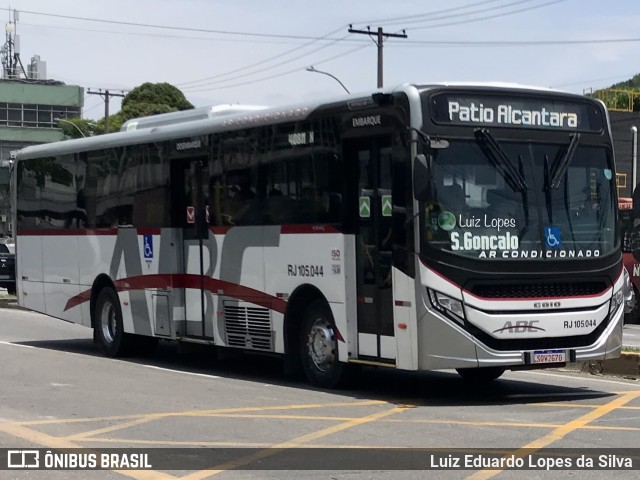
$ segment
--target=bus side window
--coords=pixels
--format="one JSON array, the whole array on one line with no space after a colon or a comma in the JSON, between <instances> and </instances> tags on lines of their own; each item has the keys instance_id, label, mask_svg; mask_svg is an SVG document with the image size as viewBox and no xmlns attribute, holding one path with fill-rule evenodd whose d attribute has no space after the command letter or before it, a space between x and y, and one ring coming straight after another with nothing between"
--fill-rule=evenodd
<instances>
[{"instance_id":1,"label":"bus side window","mask_svg":"<svg viewBox=\"0 0 640 480\"><path fill-rule=\"evenodd\" d=\"M257 205L259 201L255 191L256 187L257 173L254 169L244 169L228 172L225 176L224 188L221 201L222 219L224 225L258 225L261 223L257 217Z\"/></svg>"}]
</instances>

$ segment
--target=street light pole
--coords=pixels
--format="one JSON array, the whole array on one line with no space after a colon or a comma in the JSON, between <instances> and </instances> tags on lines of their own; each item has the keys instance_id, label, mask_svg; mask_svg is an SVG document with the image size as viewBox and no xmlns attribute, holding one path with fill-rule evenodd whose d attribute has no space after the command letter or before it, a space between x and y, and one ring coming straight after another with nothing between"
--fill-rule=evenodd
<instances>
[{"instance_id":1,"label":"street light pole","mask_svg":"<svg viewBox=\"0 0 640 480\"><path fill-rule=\"evenodd\" d=\"M74 123L68 120L60 118L54 118L54 120L58 122L62 122L70 124L76 128L80 133L82 136L86 138L86 136L82 130Z\"/></svg>"},{"instance_id":2,"label":"street light pole","mask_svg":"<svg viewBox=\"0 0 640 480\"><path fill-rule=\"evenodd\" d=\"M307 68L306 67L306 71L318 73L326 75L332 78L337 81L348 94L350 94L350 92L342 82L337 77L330 73L323 71L318 70L316 69L312 66L311 66Z\"/></svg>"}]
</instances>

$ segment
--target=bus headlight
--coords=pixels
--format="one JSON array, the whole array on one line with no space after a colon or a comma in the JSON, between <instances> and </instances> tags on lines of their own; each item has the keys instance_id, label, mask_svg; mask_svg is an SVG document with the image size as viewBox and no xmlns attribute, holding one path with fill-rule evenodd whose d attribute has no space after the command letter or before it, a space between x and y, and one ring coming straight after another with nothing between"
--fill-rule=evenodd
<instances>
[{"instance_id":1,"label":"bus headlight","mask_svg":"<svg viewBox=\"0 0 640 480\"><path fill-rule=\"evenodd\" d=\"M610 302L610 306L609 315L612 316L624 302L624 286L614 293L612 298Z\"/></svg>"},{"instance_id":2,"label":"bus headlight","mask_svg":"<svg viewBox=\"0 0 640 480\"><path fill-rule=\"evenodd\" d=\"M464 311L462 302L452 298L440 292L429 289L427 289L431 304L435 309L449 318L461 324L464 324Z\"/></svg>"}]
</instances>

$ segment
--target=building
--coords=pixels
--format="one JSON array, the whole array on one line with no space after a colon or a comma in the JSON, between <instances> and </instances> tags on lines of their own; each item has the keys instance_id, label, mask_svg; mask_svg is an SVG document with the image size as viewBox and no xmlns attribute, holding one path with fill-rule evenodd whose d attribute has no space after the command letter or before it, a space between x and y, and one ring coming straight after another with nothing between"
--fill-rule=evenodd
<instances>
[{"instance_id":1,"label":"building","mask_svg":"<svg viewBox=\"0 0 640 480\"><path fill-rule=\"evenodd\" d=\"M58 125L58 119L76 118L81 116L84 99L84 88L77 86L71 86L55 81L27 79L0 79L0 236L10 236L9 171L13 152L29 145L60 141L64 136Z\"/></svg>"},{"instance_id":2,"label":"building","mask_svg":"<svg viewBox=\"0 0 640 480\"><path fill-rule=\"evenodd\" d=\"M25 70L20 56L19 35L15 34L19 13L13 9L13 20L5 25L6 35L5 43L0 49L0 60L2 64L2 77L0 81L0 237L11 236L11 213L9 189L12 160L12 152L30 145L59 141L64 137L58 125L60 119L81 117L84 100L84 88L77 86L68 86L62 82L46 79L46 64L38 55L34 55Z\"/></svg>"},{"instance_id":3,"label":"building","mask_svg":"<svg viewBox=\"0 0 640 480\"><path fill-rule=\"evenodd\" d=\"M611 123L616 165L616 177L619 197L631 197L635 187L633 180L633 160L637 155L638 128L640 130L640 91L609 88L595 91L587 90L586 94L602 100L608 108ZM636 175L636 184L640 179L640 170Z\"/></svg>"},{"instance_id":4,"label":"building","mask_svg":"<svg viewBox=\"0 0 640 480\"><path fill-rule=\"evenodd\" d=\"M631 197L634 189L633 180L633 172L632 168L634 153L634 143L637 149L637 136L640 129L640 112L609 110L612 127L612 134L614 142L614 150L616 161L616 166L618 189L618 193L619 197ZM640 170L636 175L636 182L640 180ZM636 128L635 132L632 127Z\"/></svg>"}]
</instances>

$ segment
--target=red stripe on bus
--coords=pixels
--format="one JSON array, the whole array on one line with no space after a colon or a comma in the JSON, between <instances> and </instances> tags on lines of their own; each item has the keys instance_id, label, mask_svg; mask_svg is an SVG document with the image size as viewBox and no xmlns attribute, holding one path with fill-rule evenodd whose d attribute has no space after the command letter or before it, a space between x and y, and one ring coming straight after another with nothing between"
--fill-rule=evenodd
<instances>
[{"instance_id":1,"label":"red stripe on bus","mask_svg":"<svg viewBox=\"0 0 640 480\"><path fill-rule=\"evenodd\" d=\"M107 228L103 229L62 229L22 230L18 231L18 235L31 236L92 236L103 235L101 236L117 235L119 230L118 228ZM161 229L159 228L136 228L137 235L161 235Z\"/></svg>"},{"instance_id":2,"label":"red stripe on bus","mask_svg":"<svg viewBox=\"0 0 640 480\"><path fill-rule=\"evenodd\" d=\"M334 234L340 232L336 228L330 225L318 224L313 225L281 225L281 234Z\"/></svg>"},{"instance_id":3,"label":"red stripe on bus","mask_svg":"<svg viewBox=\"0 0 640 480\"><path fill-rule=\"evenodd\" d=\"M71 229L41 229L37 230L33 229L22 230L18 230L18 236L98 236L117 235L118 229L116 228L107 228L103 229L79 229L75 230Z\"/></svg>"},{"instance_id":4,"label":"red stripe on bus","mask_svg":"<svg viewBox=\"0 0 640 480\"><path fill-rule=\"evenodd\" d=\"M161 233L161 228L136 228L137 234L140 235L160 235Z\"/></svg>"},{"instance_id":5,"label":"red stripe on bus","mask_svg":"<svg viewBox=\"0 0 640 480\"><path fill-rule=\"evenodd\" d=\"M103 229L27 229L18 231L18 235L25 236L81 236L104 235L117 235L119 228L105 228ZM330 225L318 224L312 225L281 225L281 234L331 234L340 233L338 229ZM136 228L137 234L142 235L161 235L161 228ZM213 226L208 228L213 234L224 235L233 227L225 226L215 227Z\"/></svg>"},{"instance_id":6,"label":"red stripe on bus","mask_svg":"<svg viewBox=\"0 0 640 480\"><path fill-rule=\"evenodd\" d=\"M256 304L280 313L285 313L287 302L282 299L251 288L225 281L193 274L156 274L154 275L143 275L117 280L115 286L118 292L149 289L184 288L204 289L212 292ZM65 311L90 300L91 290L87 290L69 299L65 307Z\"/></svg>"},{"instance_id":7,"label":"red stripe on bus","mask_svg":"<svg viewBox=\"0 0 640 480\"><path fill-rule=\"evenodd\" d=\"M209 227L209 230L214 234L219 235L223 235L227 233L232 227L230 226L223 226L221 227Z\"/></svg>"}]
</instances>

